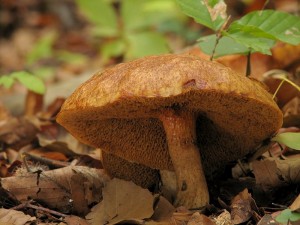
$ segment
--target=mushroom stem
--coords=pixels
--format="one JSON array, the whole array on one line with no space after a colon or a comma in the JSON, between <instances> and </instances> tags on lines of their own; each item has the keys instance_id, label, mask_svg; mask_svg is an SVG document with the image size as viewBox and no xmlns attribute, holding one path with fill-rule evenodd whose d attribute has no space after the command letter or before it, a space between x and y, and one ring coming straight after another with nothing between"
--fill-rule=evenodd
<instances>
[{"instance_id":1,"label":"mushroom stem","mask_svg":"<svg viewBox=\"0 0 300 225\"><path fill-rule=\"evenodd\" d=\"M160 114L159 118L162 122L165 130L169 152L174 168L177 180L177 194L175 202L177 206L183 205L190 208L204 207L209 201L209 195L206 181L202 166L200 154L196 141L196 116L193 112L187 111L167 109Z\"/></svg>"}]
</instances>

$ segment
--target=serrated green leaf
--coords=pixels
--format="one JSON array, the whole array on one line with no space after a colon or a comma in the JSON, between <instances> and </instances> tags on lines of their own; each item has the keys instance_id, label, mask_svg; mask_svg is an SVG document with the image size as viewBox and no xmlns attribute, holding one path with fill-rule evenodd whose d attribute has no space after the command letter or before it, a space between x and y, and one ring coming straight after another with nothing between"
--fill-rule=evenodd
<instances>
[{"instance_id":1,"label":"serrated green leaf","mask_svg":"<svg viewBox=\"0 0 300 225\"><path fill-rule=\"evenodd\" d=\"M176 0L185 14L193 18L197 22L215 31L219 30L224 23L226 19L226 5L223 0L196 0L198 1L192 0Z\"/></svg>"},{"instance_id":2,"label":"serrated green leaf","mask_svg":"<svg viewBox=\"0 0 300 225\"><path fill-rule=\"evenodd\" d=\"M7 75L4 75L0 77L0 85L2 85L6 88L10 88L14 83L15 81L11 76Z\"/></svg>"},{"instance_id":3,"label":"serrated green leaf","mask_svg":"<svg viewBox=\"0 0 300 225\"><path fill-rule=\"evenodd\" d=\"M287 146L290 148L297 150L300 150L300 133L288 132L284 132L286 133L281 133L276 135L276 136L272 138L272 141L274 141Z\"/></svg>"},{"instance_id":4,"label":"serrated green leaf","mask_svg":"<svg viewBox=\"0 0 300 225\"><path fill-rule=\"evenodd\" d=\"M245 46L234 41L232 38L224 36L220 39L218 44L215 50L214 58L217 58L225 55L236 54L247 54L250 50ZM217 39L216 35L209 35L198 39L199 43L198 44L203 52L211 56Z\"/></svg>"},{"instance_id":5,"label":"serrated green leaf","mask_svg":"<svg viewBox=\"0 0 300 225\"><path fill-rule=\"evenodd\" d=\"M239 32L228 34L230 33L224 32L223 31L223 35L229 37L233 39L238 43L245 46L253 52L260 52L264 54L270 55L272 54L270 49L275 45L275 40L270 39L261 37L257 37L254 35L250 33Z\"/></svg>"},{"instance_id":6,"label":"serrated green leaf","mask_svg":"<svg viewBox=\"0 0 300 225\"><path fill-rule=\"evenodd\" d=\"M45 86L42 80L39 78L25 71L20 71L16 72L10 73L12 74L10 75L21 83L28 89L39 94L44 94L46 90Z\"/></svg>"},{"instance_id":7,"label":"serrated green leaf","mask_svg":"<svg viewBox=\"0 0 300 225\"><path fill-rule=\"evenodd\" d=\"M287 223L289 222L287 221L299 221L300 219L300 213L291 211L291 209L286 209L282 211L275 219L277 222L286 224Z\"/></svg>"},{"instance_id":8,"label":"serrated green leaf","mask_svg":"<svg viewBox=\"0 0 300 225\"><path fill-rule=\"evenodd\" d=\"M97 35L105 37L113 37L117 35L118 33L118 26L116 12L115 12L113 7L108 1L104 0L76 0L77 5L78 5L81 12L86 16L88 20L94 24L96 26L94 31Z\"/></svg>"},{"instance_id":9,"label":"serrated green leaf","mask_svg":"<svg viewBox=\"0 0 300 225\"><path fill-rule=\"evenodd\" d=\"M168 53L169 51L165 38L161 35L157 33L153 32L140 32L142 33L137 33L130 35L127 36L128 42L129 43L128 50L126 53L125 57L127 60L130 59L138 58L149 55L153 55L157 54Z\"/></svg>"},{"instance_id":10,"label":"serrated green leaf","mask_svg":"<svg viewBox=\"0 0 300 225\"><path fill-rule=\"evenodd\" d=\"M259 38L267 38L275 40L279 40L287 43L296 45L300 43L300 18L291 14L279 11L269 10L265 10L261 11L255 11L248 14L236 21L231 24L227 31L228 34L244 33L251 36Z\"/></svg>"}]
</instances>

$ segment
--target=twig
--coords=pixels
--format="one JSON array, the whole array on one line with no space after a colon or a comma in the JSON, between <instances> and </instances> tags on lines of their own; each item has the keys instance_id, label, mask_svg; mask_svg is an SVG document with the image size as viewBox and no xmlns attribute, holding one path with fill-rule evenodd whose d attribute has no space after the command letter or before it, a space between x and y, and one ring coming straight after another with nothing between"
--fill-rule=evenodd
<instances>
[{"instance_id":1,"label":"twig","mask_svg":"<svg viewBox=\"0 0 300 225\"><path fill-rule=\"evenodd\" d=\"M26 156L34 160L55 168L62 168L70 165L70 163L66 162L64 162L56 160L49 159L44 157L39 157L41 156L34 155L27 153L22 153ZM31 170L30 172L32 172Z\"/></svg>"},{"instance_id":2,"label":"twig","mask_svg":"<svg viewBox=\"0 0 300 225\"><path fill-rule=\"evenodd\" d=\"M213 49L211 57L210 56L210 61L214 61L213 60L217 46L219 42L222 37L222 31L224 31L231 17L230 15L229 15L224 23L221 28L217 31L216 36L217 37L216 42Z\"/></svg>"},{"instance_id":3,"label":"twig","mask_svg":"<svg viewBox=\"0 0 300 225\"><path fill-rule=\"evenodd\" d=\"M248 77L251 73L251 50L249 50L247 57L246 73L246 77Z\"/></svg>"},{"instance_id":4,"label":"twig","mask_svg":"<svg viewBox=\"0 0 300 225\"><path fill-rule=\"evenodd\" d=\"M10 209L17 210L18 210L26 208L30 208L41 211L57 216L62 217L67 217L68 215L62 213L46 208L39 206L37 206L30 203L33 201L28 201L30 202L26 202L12 208Z\"/></svg>"}]
</instances>

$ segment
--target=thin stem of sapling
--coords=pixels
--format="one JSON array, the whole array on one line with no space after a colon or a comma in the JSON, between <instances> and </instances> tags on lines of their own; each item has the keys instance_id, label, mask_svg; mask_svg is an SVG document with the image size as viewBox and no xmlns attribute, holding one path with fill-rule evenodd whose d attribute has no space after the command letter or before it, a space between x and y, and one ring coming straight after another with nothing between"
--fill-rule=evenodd
<instances>
[{"instance_id":1,"label":"thin stem of sapling","mask_svg":"<svg viewBox=\"0 0 300 225\"><path fill-rule=\"evenodd\" d=\"M221 28L217 31L216 36L216 41L211 55L210 60L211 61L213 61L217 46L220 40L223 36L222 33L225 29L225 28L227 25L231 17L230 15L229 15L224 23Z\"/></svg>"},{"instance_id":2,"label":"thin stem of sapling","mask_svg":"<svg viewBox=\"0 0 300 225\"><path fill-rule=\"evenodd\" d=\"M246 77L248 77L251 73L251 51L250 49L247 55L247 59L246 72Z\"/></svg>"}]
</instances>

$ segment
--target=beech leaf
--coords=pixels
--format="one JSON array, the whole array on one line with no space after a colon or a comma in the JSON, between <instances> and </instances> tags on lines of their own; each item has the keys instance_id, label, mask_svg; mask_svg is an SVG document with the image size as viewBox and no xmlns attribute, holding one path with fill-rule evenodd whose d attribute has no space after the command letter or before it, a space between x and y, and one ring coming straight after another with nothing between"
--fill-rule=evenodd
<instances>
[{"instance_id":1,"label":"beech leaf","mask_svg":"<svg viewBox=\"0 0 300 225\"><path fill-rule=\"evenodd\" d=\"M46 90L46 88L42 80L32 74L25 71L17 71L19 72L15 72L11 73L11 77L12 77L17 80L22 84L28 89L36 93L40 94L44 94Z\"/></svg>"},{"instance_id":2,"label":"beech leaf","mask_svg":"<svg viewBox=\"0 0 300 225\"><path fill-rule=\"evenodd\" d=\"M226 12L226 5L223 0L196 0L198 1L192 0L177 0L177 2L185 14L193 18L197 22L215 31L219 30L224 23L227 17Z\"/></svg>"},{"instance_id":3,"label":"beech leaf","mask_svg":"<svg viewBox=\"0 0 300 225\"><path fill-rule=\"evenodd\" d=\"M126 181L115 178L108 182L106 187L103 190L103 200L93 208L91 213L89 213L86 217L89 221L91 225L108 224L116 224L124 221L141 220L146 218L150 218L154 212L153 208L154 198L152 194L147 190L140 187L131 182Z\"/></svg>"},{"instance_id":4,"label":"beech leaf","mask_svg":"<svg viewBox=\"0 0 300 225\"><path fill-rule=\"evenodd\" d=\"M223 32L223 35L233 38L237 42L244 45L254 51L258 51L267 54L271 54L270 49L274 45L276 41L280 41L295 45L300 44L300 21L299 17L283 12L271 10L264 10L262 11L255 11L250 13L246 15L240 19L235 21L229 26L228 30Z\"/></svg>"},{"instance_id":5,"label":"beech leaf","mask_svg":"<svg viewBox=\"0 0 300 225\"><path fill-rule=\"evenodd\" d=\"M278 11L272 10L264 10L260 11L255 11L248 14L236 21L231 24L227 32L231 34L238 32L242 32L246 34L254 35L258 38L267 38L275 40L279 40L293 45L296 45L300 43L300 18L285 12ZM257 40L253 40L254 42Z\"/></svg>"}]
</instances>

